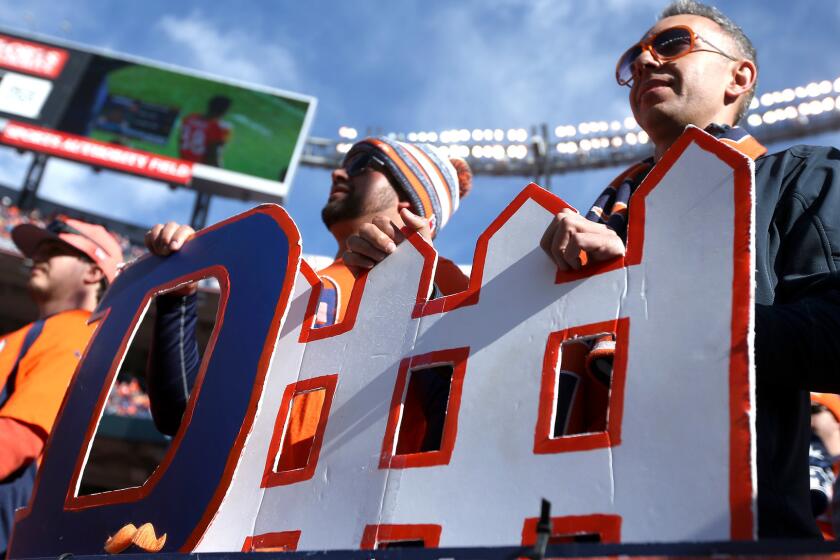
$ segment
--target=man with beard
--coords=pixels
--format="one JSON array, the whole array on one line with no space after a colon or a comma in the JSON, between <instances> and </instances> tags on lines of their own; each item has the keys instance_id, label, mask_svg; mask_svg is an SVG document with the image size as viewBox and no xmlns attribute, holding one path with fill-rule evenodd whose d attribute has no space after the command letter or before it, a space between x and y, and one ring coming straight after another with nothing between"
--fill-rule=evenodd
<instances>
[{"instance_id":1,"label":"man with beard","mask_svg":"<svg viewBox=\"0 0 840 560\"><path fill-rule=\"evenodd\" d=\"M103 227L72 219L59 218L44 228L31 224L20 224L12 230L12 238L23 255L32 261L27 288L38 309L38 320L0 339L0 475L0 551L6 551L15 509L27 505L34 481L37 463L54 422L66 390L95 327L87 322L105 288L115 275L122 256L119 244Z\"/></svg>"},{"instance_id":2,"label":"man with beard","mask_svg":"<svg viewBox=\"0 0 840 560\"><path fill-rule=\"evenodd\" d=\"M540 244L561 270L578 270L592 262L621 257L625 251L628 205L632 205L632 194L656 163L689 125L697 126L755 160L756 234L756 302L755 325L757 462L758 472L758 533L760 537L820 538L810 505L808 455L811 431L809 391L840 392L840 356L840 259L836 248L840 246L840 151L829 147L797 146L769 156L757 141L736 125L746 112L753 95L757 72L755 51L742 29L716 9L691 0L680 0L668 6L653 27L620 58L615 74L619 84L629 86L629 101L634 117L656 146L654 156L627 169L601 195L585 217L569 210L557 215L545 233ZM680 250L676 236L673 250Z\"/></svg>"},{"instance_id":3,"label":"man with beard","mask_svg":"<svg viewBox=\"0 0 840 560\"><path fill-rule=\"evenodd\" d=\"M329 198L322 212L322 219L337 241L336 261L318 273L322 281L315 327L321 327L341 322L355 281L354 272L369 268L394 250L401 237L395 227L406 226L430 241L447 222L471 187L471 171L464 160L442 158L431 145L410 144L380 137L365 139L353 145L340 168L333 171ZM174 294L158 296L154 340L147 373L152 413L159 431L173 435L179 427L200 363L195 334L196 312L195 286L189 286ZM423 418L418 418L415 439L419 448L434 447L436 429L425 425L442 419L448 396L448 384L432 382L418 391L417 397L425 401ZM146 244L152 253L163 256L180 249L194 232L191 227L174 223L155 225L146 235ZM468 279L456 265L447 259L439 258L434 279L435 295L447 295L467 289ZM290 451L307 454L318 416L306 414L308 401L298 405L304 412L299 420L292 423ZM379 248L372 248L367 239L379 240ZM364 246L364 254L357 251Z\"/></svg>"},{"instance_id":4,"label":"man with beard","mask_svg":"<svg viewBox=\"0 0 840 560\"><path fill-rule=\"evenodd\" d=\"M322 219L337 241L338 249L335 262L318 273L324 286L318 315L328 324L341 321L354 280L351 270L369 269L395 249L400 236L392 224L409 227L430 241L447 222L471 187L471 175L468 165L461 159L444 160L429 145L414 145L381 138L370 138L354 145L347 155L343 167L332 171L332 185L328 201L322 211ZM452 261L439 257L434 284L441 296L467 289L467 279ZM374 245L365 240L376 240Z\"/></svg>"}]
</instances>

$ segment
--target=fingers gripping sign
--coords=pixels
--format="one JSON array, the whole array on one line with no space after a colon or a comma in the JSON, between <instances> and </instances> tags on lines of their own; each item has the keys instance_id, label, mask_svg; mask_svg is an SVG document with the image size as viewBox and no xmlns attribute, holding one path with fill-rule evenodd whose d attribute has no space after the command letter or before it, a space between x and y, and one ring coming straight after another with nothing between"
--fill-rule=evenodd
<instances>
[{"instance_id":1,"label":"fingers gripping sign","mask_svg":"<svg viewBox=\"0 0 840 560\"><path fill-rule=\"evenodd\" d=\"M396 246L405 239L398 225L383 216L375 216L371 222L361 226L358 233L349 237L346 243L347 250L343 253L343 259L346 265L357 271L368 270L370 269L396 250ZM428 220L413 213L408 208L401 208L400 213L406 228L416 232L427 241L431 243L431 230Z\"/></svg>"},{"instance_id":2,"label":"fingers gripping sign","mask_svg":"<svg viewBox=\"0 0 840 560\"><path fill-rule=\"evenodd\" d=\"M195 230L188 225L184 225L174 222L170 222L166 224L157 224L148 231L145 236L145 243L150 252L158 256L166 256L181 249L184 243L195 234Z\"/></svg>"},{"instance_id":3,"label":"fingers gripping sign","mask_svg":"<svg viewBox=\"0 0 840 560\"><path fill-rule=\"evenodd\" d=\"M563 208L554 218L544 233L540 242L541 247L557 265L560 271L579 270L590 261L600 262L625 255L625 245L618 235L606 226L589 221L572 208Z\"/></svg>"},{"instance_id":4,"label":"fingers gripping sign","mask_svg":"<svg viewBox=\"0 0 840 560\"><path fill-rule=\"evenodd\" d=\"M413 213L412 211L407 208L402 208L399 212L407 227L415 231L428 242L431 242L432 236L430 221L423 217Z\"/></svg>"},{"instance_id":5,"label":"fingers gripping sign","mask_svg":"<svg viewBox=\"0 0 840 560\"><path fill-rule=\"evenodd\" d=\"M168 256L180 250L187 241L195 234L195 230L188 225L180 224L174 222L170 222L166 224L156 224L145 234L145 245L151 253L157 256ZM197 282L192 282L172 292L172 294L179 295L189 295L195 293L198 288Z\"/></svg>"}]
</instances>

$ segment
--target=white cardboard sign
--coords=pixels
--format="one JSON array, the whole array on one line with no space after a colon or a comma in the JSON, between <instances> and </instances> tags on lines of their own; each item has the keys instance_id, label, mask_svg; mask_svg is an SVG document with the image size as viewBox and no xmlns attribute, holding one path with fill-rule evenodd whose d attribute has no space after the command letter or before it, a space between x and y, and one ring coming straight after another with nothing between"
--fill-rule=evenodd
<instances>
[{"instance_id":1,"label":"white cardboard sign","mask_svg":"<svg viewBox=\"0 0 840 560\"><path fill-rule=\"evenodd\" d=\"M755 492L752 337L753 306L752 161L699 130L691 128L672 148L633 196L626 258L561 275L538 246L542 232L565 203L534 185L528 186L479 238L468 292L430 301L426 299L436 258L433 250L415 235L358 283L343 324L312 330L317 276L301 260L290 227L287 277L266 340L267 353L259 361L247 413L229 418L241 430L200 520L178 534L149 502L155 488L88 503L75 503L71 492L54 499L37 493L12 542L12 557L101 552L99 539L78 540L69 551L57 544L83 517L110 535L125 523L155 520L156 531L176 534L165 550L205 552L279 548L305 550L372 548L390 541L422 540L426 546L488 546L532 543L541 497L551 501L554 534L596 533L603 542L679 542L755 538ZM564 340L605 332L617 334L606 431L556 437L552 433L558 397L558 361ZM408 373L433 364L452 364L453 372L440 450L420 453L396 452ZM304 468L275 473L294 397L316 389L325 397L314 442ZM212 356L205 357L203 382L167 461L145 486L163 485L167 476L177 476L178 445L202 425L200 400L212 398ZM94 429L102 410L75 410L70 397L62 415L90 417ZM237 282L229 281L219 307L235 302ZM48 452L41 478L48 476L54 455ZM35 529L37 521L50 520L49 529ZM176 487L198 483L185 477Z\"/></svg>"}]
</instances>

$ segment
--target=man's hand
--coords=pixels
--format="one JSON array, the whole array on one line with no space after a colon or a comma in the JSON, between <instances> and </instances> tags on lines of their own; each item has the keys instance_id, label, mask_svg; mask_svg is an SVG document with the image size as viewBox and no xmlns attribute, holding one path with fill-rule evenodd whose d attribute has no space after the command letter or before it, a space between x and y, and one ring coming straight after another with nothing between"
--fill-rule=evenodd
<instances>
[{"instance_id":1,"label":"man's hand","mask_svg":"<svg viewBox=\"0 0 840 560\"><path fill-rule=\"evenodd\" d=\"M346 245L347 249L343 255L344 263L354 271L370 269L396 250L396 246L404 240L402 233L391 221L378 215L369 223L363 225L358 232L347 239ZM431 233L428 220L411 212L405 208L401 208L400 213L406 226L415 231L426 240L431 242Z\"/></svg>"},{"instance_id":2,"label":"man's hand","mask_svg":"<svg viewBox=\"0 0 840 560\"><path fill-rule=\"evenodd\" d=\"M180 250L185 242L195 233L194 229L188 225L179 224L175 222L170 222L166 224L157 224L148 231L145 236L145 244L151 253L158 256L167 256ZM196 292L198 288L197 282L192 282L168 293L175 295L190 295Z\"/></svg>"},{"instance_id":3,"label":"man's hand","mask_svg":"<svg viewBox=\"0 0 840 560\"><path fill-rule=\"evenodd\" d=\"M570 208L566 208L556 215L546 230L540 242L541 247L557 265L560 271L579 270L589 261L603 261L625 255L625 246L619 236L605 225L592 222Z\"/></svg>"},{"instance_id":4,"label":"man's hand","mask_svg":"<svg viewBox=\"0 0 840 560\"><path fill-rule=\"evenodd\" d=\"M166 224L157 224L148 231L145 236L145 244L151 253L160 256L167 256L181 249L183 245L196 231L188 225L184 225L174 222L170 222Z\"/></svg>"}]
</instances>

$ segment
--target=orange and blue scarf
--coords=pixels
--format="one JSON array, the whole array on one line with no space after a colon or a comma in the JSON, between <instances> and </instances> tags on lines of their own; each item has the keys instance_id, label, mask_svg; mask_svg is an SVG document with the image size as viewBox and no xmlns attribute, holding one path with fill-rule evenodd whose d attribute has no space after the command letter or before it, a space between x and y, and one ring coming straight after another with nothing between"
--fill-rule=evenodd
<instances>
[{"instance_id":1,"label":"orange and blue scarf","mask_svg":"<svg viewBox=\"0 0 840 560\"><path fill-rule=\"evenodd\" d=\"M615 232L626 242L627 224L627 211L631 196L654 166L655 160L651 157L631 166L614 179L596 200L586 215L587 219L594 222L604 224ZM765 154L767 149L743 129L726 125L712 124L704 130L718 139L751 158L756 159Z\"/></svg>"}]
</instances>

